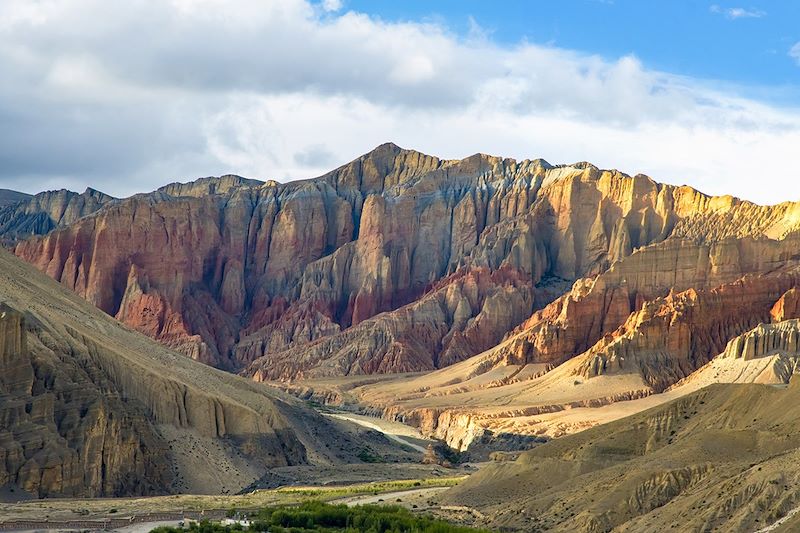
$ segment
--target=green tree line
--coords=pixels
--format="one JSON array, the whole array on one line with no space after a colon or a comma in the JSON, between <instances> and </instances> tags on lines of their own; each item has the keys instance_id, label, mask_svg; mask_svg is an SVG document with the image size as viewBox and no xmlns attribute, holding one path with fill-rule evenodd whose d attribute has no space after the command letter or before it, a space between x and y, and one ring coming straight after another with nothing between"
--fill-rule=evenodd
<instances>
[{"instance_id":1,"label":"green tree line","mask_svg":"<svg viewBox=\"0 0 800 533\"><path fill-rule=\"evenodd\" d=\"M249 517L251 524L249 531L261 531L273 533L338 533L342 532L351 533L474 533L485 531L452 524L429 516L414 514L404 508L397 506L369 505L350 507L343 505L333 505L315 501L292 507L285 506L264 508L256 514ZM243 529L241 525L225 526L204 521L197 524L192 524L187 531L199 533L213 533L239 531ZM152 531L156 533L176 533L183 530L175 528L162 527Z\"/></svg>"}]
</instances>

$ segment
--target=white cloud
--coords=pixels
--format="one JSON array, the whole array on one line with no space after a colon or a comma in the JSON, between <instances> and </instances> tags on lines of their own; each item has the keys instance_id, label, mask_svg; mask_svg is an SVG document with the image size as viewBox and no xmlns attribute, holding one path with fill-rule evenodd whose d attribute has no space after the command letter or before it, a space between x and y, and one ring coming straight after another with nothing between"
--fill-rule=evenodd
<instances>
[{"instance_id":1,"label":"white cloud","mask_svg":"<svg viewBox=\"0 0 800 533\"><path fill-rule=\"evenodd\" d=\"M335 12L340 10L343 6L341 0L323 0L322 3L323 10L327 12Z\"/></svg>"},{"instance_id":2,"label":"white cloud","mask_svg":"<svg viewBox=\"0 0 800 533\"><path fill-rule=\"evenodd\" d=\"M789 56L792 57L800 66L800 42L797 43L796 43L790 48L789 52Z\"/></svg>"},{"instance_id":3,"label":"white cloud","mask_svg":"<svg viewBox=\"0 0 800 533\"><path fill-rule=\"evenodd\" d=\"M431 23L389 23L354 12L322 11L323 4L299 0L243 1L232 5L222 0L149 0L113 5L102 0L67 0L35 5L26 0L4 0L0 5L0 117L0 186L32 189L55 183L86 183L119 195L150 189L169 181L230 172L267 179L303 178L322 173L387 140L444 157L461 157L480 151L520 158L544 157L554 163L585 160L631 173L645 172L662 181L688 183L713 193L728 192L768 203L796 196L793 149L800 143L800 113L741 97L704 82L649 69L632 55L610 60L562 49L525 43L501 47L476 26L466 38L453 35L447 28Z\"/></svg>"},{"instance_id":4,"label":"white cloud","mask_svg":"<svg viewBox=\"0 0 800 533\"><path fill-rule=\"evenodd\" d=\"M762 10L752 8L750 9L739 7L724 8L716 4L715 4L710 7L711 12L724 15L726 17L732 20L744 18L760 18L766 16L766 12Z\"/></svg>"}]
</instances>

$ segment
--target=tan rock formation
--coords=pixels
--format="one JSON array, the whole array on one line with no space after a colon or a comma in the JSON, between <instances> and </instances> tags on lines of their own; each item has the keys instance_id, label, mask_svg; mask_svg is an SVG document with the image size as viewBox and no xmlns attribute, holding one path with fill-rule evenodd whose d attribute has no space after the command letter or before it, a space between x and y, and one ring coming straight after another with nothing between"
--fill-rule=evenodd
<instances>
[{"instance_id":1,"label":"tan rock formation","mask_svg":"<svg viewBox=\"0 0 800 533\"><path fill-rule=\"evenodd\" d=\"M687 393L710 383L742 380L781 383L794 369L794 355L784 355L750 365L704 365L726 349L728 341L779 315L788 317L800 278L797 235L789 235L782 239L726 239L710 246L684 241L667 241L638 250L596 278L577 281L570 293L535 313L504 341L478 355L431 374L362 385L346 393L384 414L419 427L424 434L444 440L460 450L483 438L487 433L559 436L666 401L655 397L668 388L665 398Z\"/></svg>"},{"instance_id":2,"label":"tan rock formation","mask_svg":"<svg viewBox=\"0 0 800 533\"><path fill-rule=\"evenodd\" d=\"M724 352L713 359L706 365L672 388L676 393L688 390L696 390L711 383L744 383L787 384L798 371L798 361L800 361L800 344L798 344L800 324L796 318L772 324L761 324L749 331L729 341Z\"/></svg>"},{"instance_id":3,"label":"tan rock formation","mask_svg":"<svg viewBox=\"0 0 800 533\"><path fill-rule=\"evenodd\" d=\"M796 288L792 288L783 295L774 306L770 312L771 317L773 322L780 322L788 319L800 317L800 291Z\"/></svg>"},{"instance_id":4,"label":"tan rock formation","mask_svg":"<svg viewBox=\"0 0 800 533\"><path fill-rule=\"evenodd\" d=\"M387 144L317 179L282 184L257 182L232 176L169 185L154 193L124 200L48 235L16 244L16 253L108 313L199 360L227 369L242 369L260 357L260 367L277 367L263 377L291 377L339 372L387 372L436 368L464 359L487 347L487 343L461 340L479 314L473 302L443 312L447 319L440 346L385 350L386 322L398 323L410 317L408 303L421 310L431 289L480 269L505 270L528 278L534 288L523 304L502 305L502 320L479 319L485 339L498 339L554 299L577 279L603 274L610 290L592 290L586 280L572 292L591 292L592 305L577 304L578 294L558 302L575 321L592 323L581 330L556 336L558 308L546 310L542 335L513 347L511 356L522 357L531 349L543 351L541 361L561 361L592 346L602 335L616 329L643 300L704 283L710 287L766 267L769 245L758 238L784 238L800 223L796 204L762 207L730 197L708 197L688 187L664 186L643 175L630 177L616 171L603 171L587 163L555 167L541 160L521 162L478 154L459 161L447 161ZM360 340L350 359L340 348L344 335ZM286 364L305 345L313 346L311 356ZM501 316L501 308L486 308L486 316ZM738 245L736 239L752 236L754 244ZM362 327L358 327L387 312L393 315ZM501 302L489 297L489 307Z\"/></svg>"},{"instance_id":5,"label":"tan rock formation","mask_svg":"<svg viewBox=\"0 0 800 533\"><path fill-rule=\"evenodd\" d=\"M739 239L728 238L710 245L673 239L638 250L626 259L615 263L606 271L594 279L582 279L575 283L572 290L526 320L489 354L485 354L484 372L497 364L560 363L587 350L605 336L611 334L627 320L630 314L639 311L645 302L692 288L701 290L735 282L745 276L777 271L797 265L794 251L800 248L800 238L795 234L779 240L743 238Z\"/></svg>"},{"instance_id":6,"label":"tan rock formation","mask_svg":"<svg viewBox=\"0 0 800 533\"><path fill-rule=\"evenodd\" d=\"M521 454L517 460L494 462L438 498L441 504L467 506L481 512L484 527L524 531L560 531L591 532L605 531L652 532L665 527L683 531L756 531L778 520L800 503L800 494L793 488L800 480L798 422L799 385L794 379L787 389L758 385L716 385L630 417L549 442Z\"/></svg>"},{"instance_id":7,"label":"tan rock formation","mask_svg":"<svg viewBox=\"0 0 800 533\"><path fill-rule=\"evenodd\" d=\"M721 357L740 358L747 360L763 357L782 352L795 356L800 355L800 344L798 344L798 332L800 321L793 319L774 324L762 324L745 334L731 339Z\"/></svg>"},{"instance_id":8,"label":"tan rock formation","mask_svg":"<svg viewBox=\"0 0 800 533\"><path fill-rule=\"evenodd\" d=\"M68 345L63 347L64 351L46 346L39 338L58 345L32 316L27 322L23 314L4 304L0 308L0 418L0 487L9 484L42 497L56 495L90 495L145 494L166 489L172 482L165 446L152 426L145 421L142 410L102 391L111 384L97 375L94 383L76 361L59 361L59 357L70 357Z\"/></svg>"},{"instance_id":9,"label":"tan rock formation","mask_svg":"<svg viewBox=\"0 0 800 533\"><path fill-rule=\"evenodd\" d=\"M197 363L126 327L9 253L0 251L0 489L9 485L39 496L104 496L167 493L178 490L201 492L239 491L274 467L298 464L335 464L355 460L357 449L336 451L332 444L350 439L337 425L290 397L268 387ZM374 445L374 438L364 433L357 437Z\"/></svg>"},{"instance_id":10,"label":"tan rock formation","mask_svg":"<svg viewBox=\"0 0 800 533\"><path fill-rule=\"evenodd\" d=\"M638 371L653 390L659 392L689 375L716 355L724 351L729 340L768 320L773 303L787 288L800 284L800 274L773 275L747 278L709 290L691 290L646 302L640 310L632 314L618 330L600 340L595 346L579 357L581 362L575 374L588 379L605 373ZM744 358L753 357L754 346L749 345Z\"/></svg>"}]
</instances>

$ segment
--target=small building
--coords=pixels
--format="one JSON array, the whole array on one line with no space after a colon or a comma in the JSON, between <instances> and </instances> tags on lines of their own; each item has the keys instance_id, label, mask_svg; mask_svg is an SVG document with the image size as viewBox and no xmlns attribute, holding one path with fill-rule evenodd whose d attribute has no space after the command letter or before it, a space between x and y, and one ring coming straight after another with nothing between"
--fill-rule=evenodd
<instances>
[{"instance_id":1,"label":"small building","mask_svg":"<svg viewBox=\"0 0 800 533\"><path fill-rule=\"evenodd\" d=\"M221 521L221 526L228 526L239 525L246 528L250 527L251 521L247 519L230 518L226 518Z\"/></svg>"}]
</instances>

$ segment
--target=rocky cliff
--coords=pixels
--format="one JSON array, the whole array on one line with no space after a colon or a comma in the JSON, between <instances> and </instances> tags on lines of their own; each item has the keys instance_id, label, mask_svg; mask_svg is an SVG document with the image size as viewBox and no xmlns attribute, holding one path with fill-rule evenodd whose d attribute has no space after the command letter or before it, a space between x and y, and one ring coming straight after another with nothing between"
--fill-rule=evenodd
<instances>
[{"instance_id":1,"label":"rocky cliff","mask_svg":"<svg viewBox=\"0 0 800 533\"><path fill-rule=\"evenodd\" d=\"M780 275L772 274L747 278L709 290L695 289L646 302L639 311L631 314L624 324L613 333L606 336L580 357L582 362L574 374L588 379L606 373L633 371L640 372L646 383L657 393L691 374L718 354L739 349L728 345L730 339L737 339L747 344L746 357L755 357L756 346L751 346L753 338L739 336L759 325L770 321L770 311L779 299L785 299L785 292L800 283L800 272L794 270L791 274Z\"/></svg>"},{"instance_id":2,"label":"rocky cliff","mask_svg":"<svg viewBox=\"0 0 800 533\"><path fill-rule=\"evenodd\" d=\"M17 243L15 253L121 321L200 361L229 370L242 369L260 379L432 369L460 361L491 347L517 325L537 322L536 312L555 317L559 305L584 309L584 332L539 342L551 355L539 359L558 361L586 350L604 334L620 326L644 299L686 289L701 281L710 287L762 267L755 245L739 250L737 238L782 240L800 225L800 208L795 203L763 208L731 197L708 197L688 187L662 185L645 176L601 170L587 163L555 167L542 160L518 161L479 154L452 162L387 144L319 178L283 184L227 176L169 185L156 192L123 200L43 236ZM596 317L597 307L573 305L565 295L551 309L539 311L576 281L614 271L626 281L613 289L592 292L606 313ZM633 254L654 247L653 253Z\"/></svg>"},{"instance_id":3,"label":"rocky cliff","mask_svg":"<svg viewBox=\"0 0 800 533\"><path fill-rule=\"evenodd\" d=\"M337 449L350 438L338 426L290 397L252 381L225 373L186 358L127 328L7 252L0 250L0 489L13 488L38 496L111 496L168 493L178 491L207 492L238 491L276 466L357 462L357 449ZM375 435L358 435L359 439L374 446Z\"/></svg>"},{"instance_id":4,"label":"rocky cliff","mask_svg":"<svg viewBox=\"0 0 800 533\"><path fill-rule=\"evenodd\" d=\"M783 342L768 336L758 325L772 322L784 323L798 317L797 288L800 283L800 245L796 232L778 239L725 236L722 241L709 245L690 240L672 239L639 249L598 276L577 281L568 293L536 312L497 345L448 368L417 377L392 380L354 388L346 393L390 418L401 419L458 448L470 447L488 433L561 436L619 416L627 410L641 410L666 400L654 397L667 390L666 398L690 392L704 385L720 382L753 382L786 383L793 372L796 354L790 352L765 356L760 346ZM756 362L739 364L740 357L722 357L730 343L752 330Z\"/></svg>"},{"instance_id":5,"label":"rocky cliff","mask_svg":"<svg viewBox=\"0 0 800 533\"><path fill-rule=\"evenodd\" d=\"M68 225L76 221L80 218L95 212L104 205L115 199L101 192L89 188L81 194L66 190L51 191L40 193L32 197L27 195L13 197L14 201L0 201L0 242L9 246L19 240L35 235L44 235L55 228Z\"/></svg>"},{"instance_id":6,"label":"rocky cliff","mask_svg":"<svg viewBox=\"0 0 800 533\"><path fill-rule=\"evenodd\" d=\"M170 487L173 475L168 466L166 445L146 418L144 409L135 403L122 401L111 383L101 375L91 376L79 361L80 356L66 343L59 343L44 331L33 316L28 317L3 303L0 307L0 417L2 429L0 433L0 486L9 485L41 497L56 495L95 495L148 494Z\"/></svg>"},{"instance_id":7,"label":"rocky cliff","mask_svg":"<svg viewBox=\"0 0 800 533\"><path fill-rule=\"evenodd\" d=\"M0 189L0 209L10 205L16 204L30 199L31 195L12 190L6 189Z\"/></svg>"}]
</instances>

